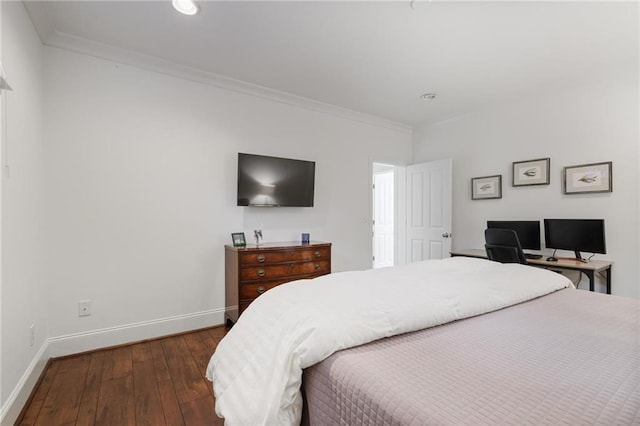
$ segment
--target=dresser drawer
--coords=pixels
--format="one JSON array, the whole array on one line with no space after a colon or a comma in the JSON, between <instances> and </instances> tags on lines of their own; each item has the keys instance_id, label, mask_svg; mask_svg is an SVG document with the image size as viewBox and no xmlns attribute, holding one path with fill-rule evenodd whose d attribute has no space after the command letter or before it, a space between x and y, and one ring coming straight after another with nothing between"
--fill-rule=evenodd
<instances>
[{"instance_id":1,"label":"dresser drawer","mask_svg":"<svg viewBox=\"0 0 640 426\"><path fill-rule=\"evenodd\" d=\"M330 264L328 260L320 260L322 261L310 262L286 263L282 264L246 267L241 267L239 273L241 281L270 280L270 279L285 278L294 279L299 276L304 276L312 274L330 273Z\"/></svg>"},{"instance_id":2,"label":"dresser drawer","mask_svg":"<svg viewBox=\"0 0 640 426\"><path fill-rule=\"evenodd\" d=\"M292 281L289 279L284 279L280 280L264 282L246 283L240 285L240 299L255 299L266 291L275 287L281 284Z\"/></svg>"},{"instance_id":3,"label":"dresser drawer","mask_svg":"<svg viewBox=\"0 0 640 426\"><path fill-rule=\"evenodd\" d=\"M291 250L269 251L256 252L240 253L239 258L240 265L257 264L281 263L299 261L304 261L325 260L330 259L330 247L308 247L310 248Z\"/></svg>"},{"instance_id":4,"label":"dresser drawer","mask_svg":"<svg viewBox=\"0 0 640 426\"><path fill-rule=\"evenodd\" d=\"M325 272L292 279L290 278L285 278L280 280L270 281L265 282L261 281L241 284L239 293L240 299L246 300L249 299L254 299L256 298L268 290L280 285L294 281L298 279L308 279L327 274Z\"/></svg>"}]
</instances>

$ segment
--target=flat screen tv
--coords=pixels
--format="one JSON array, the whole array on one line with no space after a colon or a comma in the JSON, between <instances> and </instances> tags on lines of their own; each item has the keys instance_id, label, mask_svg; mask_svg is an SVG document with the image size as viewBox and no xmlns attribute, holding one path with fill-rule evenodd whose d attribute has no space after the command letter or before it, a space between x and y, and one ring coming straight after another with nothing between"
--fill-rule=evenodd
<instances>
[{"instance_id":1,"label":"flat screen tv","mask_svg":"<svg viewBox=\"0 0 640 426\"><path fill-rule=\"evenodd\" d=\"M604 219L544 219L545 237L546 248L559 249L574 251L576 259L582 260L581 252L585 252L606 254L605 234Z\"/></svg>"},{"instance_id":2,"label":"flat screen tv","mask_svg":"<svg viewBox=\"0 0 640 426\"><path fill-rule=\"evenodd\" d=\"M487 221L487 228L491 228L510 229L515 231L518 236L522 249L541 250L541 242L540 221Z\"/></svg>"},{"instance_id":3,"label":"flat screen tv","mask_svg":"<svg viewBox=\"0 0 640 426\"><path fill-rule=\"evenodd\" d=\"M297 207L313 207L314 199L315 162L309 161L249 154L238 153L237 206Z\"/></svg>"}]
</instances>

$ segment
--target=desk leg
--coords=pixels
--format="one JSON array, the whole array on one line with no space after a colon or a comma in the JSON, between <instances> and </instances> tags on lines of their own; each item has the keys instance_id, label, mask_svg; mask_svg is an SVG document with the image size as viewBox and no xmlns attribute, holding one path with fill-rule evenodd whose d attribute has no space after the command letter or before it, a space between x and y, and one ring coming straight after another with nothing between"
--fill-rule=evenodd
<instances>
[{"instance_id":1,"label":"desk leg","mask_svg":"<svg viewBox=\"0 0 640 426\"><path fill-rule=\"evenodd\" d=\"M587 270L583 272L587 275L587 276L589 280L589 289L592 293L595 290L594 285L595 278L593 270Z\"/></svg>"},{"instance_id":2,"label":"desk leg","mask_svg":"<svg viewBox=\"0 0 640 426\"><path fill-rule=\"evenodd\" d=\"M605 270L606 274L606 292L607 294L611 294L611 266Z\"/></svg>"}]
</instances>

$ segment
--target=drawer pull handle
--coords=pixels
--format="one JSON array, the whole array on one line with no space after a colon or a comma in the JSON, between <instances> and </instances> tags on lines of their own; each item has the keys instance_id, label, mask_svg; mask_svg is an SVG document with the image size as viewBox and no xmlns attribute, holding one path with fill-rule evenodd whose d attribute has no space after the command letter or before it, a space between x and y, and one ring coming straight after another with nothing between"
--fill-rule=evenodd
<instances>
[{"instance_id":1,"label":"drawer pull handle","mask_svg":"<svg viewBox=\"0 0 640 426\"><path fill-rule=\"evenodd\" d=\"M315 264L315 270L319 270L320 268L320 264Z\"/></svg>"},{"instance_id":2,"label":"drawer pull handle","mask_svg":"<svg viewBox=\"0 0 640 426\"><path fill-rule=\"evenodd\" d=\"M257 256L257 261L261 263L265 261L265 256L261 254Z\"/></svg>"},{"instance_id":3,"label":"drawer pull handle","mask_svg":"<svg viewBox=\"0 0 640 426\"><path fill-rule=\"evenodd\" d=\"M257 292L259 295L263 294L266 290L267 289L263 286L261 286L257 288Z\"/></svg>"},{"instance_id":4,"label":"drawer pull handle","mask_svg":"<svg viewBox=\"0 0 640 426\"><path fill-rule=\"evenodd\" d=\"M321 255L320 251L315 251L315 254L316 258L319 258Z\"/></svg>"},{"instance_id":5,"label":"drawer pull handle","mask_svg":"<svg viewBox=\"0 0 640 426\"><path fill-rule=\"evenodd\" d=\"M266 273L264 269L260 269L258 270L257 271L257 275L260 277L264 277Z\"/></svg>"}]
</instances>

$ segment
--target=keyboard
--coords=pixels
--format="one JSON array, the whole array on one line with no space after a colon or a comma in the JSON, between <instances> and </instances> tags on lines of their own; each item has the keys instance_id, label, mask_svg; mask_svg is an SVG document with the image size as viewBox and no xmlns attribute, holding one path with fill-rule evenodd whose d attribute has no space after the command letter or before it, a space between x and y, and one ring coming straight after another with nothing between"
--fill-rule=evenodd
<instances>
[{"instance_id":1,"label":"keyboard","mask_svg":"<svg viewBox=\"0 0 640 426\"><path fill-rule=\"evenodd\" d=\"M526 259L540 259L544 256L540 254L534 254L526 253L524 254Z\"/></svg>"}]
</instances>

